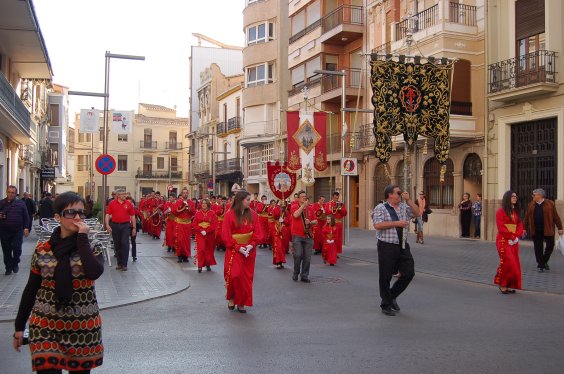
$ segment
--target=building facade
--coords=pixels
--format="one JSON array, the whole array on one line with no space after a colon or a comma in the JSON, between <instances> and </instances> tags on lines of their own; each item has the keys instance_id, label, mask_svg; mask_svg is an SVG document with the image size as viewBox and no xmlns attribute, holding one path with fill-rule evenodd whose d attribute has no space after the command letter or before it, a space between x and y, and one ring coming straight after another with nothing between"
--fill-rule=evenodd
<instances>
[{"instance_id":1,"label":"building facade","mask_svg":"<svg viewBox=\"0 0 564 374\"><path fill-rule=\"evenodd\" d=\"M489 0L487 10L488 20L487 69L487 100L488 106L486 148L487 152L486 173L487 187L485 191L486 205L489 213L486 221L488 237L493 240L495 233L495 211L500 206L502 194L509 189L516 191L522 207L529 203L532 190L536 188L544 188L548 198L555 200L560 216L564 215L564 130L564 87L558 74L564 70L564 61L561 57L564 50L564 27L562 23L564 7L560 0L513 0L509 1Z\"/></svg>"},{"instance_id":2,"label":"building facade","mask_svg":"<svg viewBox=\"0 0 564 374\"><path fill-rule=\"evenodd\" d=\"M47 50L31 0L13 2L5 2L0 5L0 23L3 27L0 31L0 198L4 198L7 185L15 185L20 193L26 191L31 193L35 198L39 198L42 190L41 175L43 157L47 149L47 130L49 126L47 99L53 73Z\"/></svg>"},{"instance_id":3,"label":"building facade","mask_svg":"<svg viewBox=\"0 0 564 374\"><path fill-rule=\"evenodd\" d=\"M286 115L288 91L288 65L287 52L289 36L288 0L275 0L255 1L247 0L243 13L243 20L245 36L245 47L243 51L243 64L245 79L242 91L243 124L240 144L243 149L244 164L243 169L244 179L243 184L248 191L272 196L267 180L267 161L285 160L286 138Z\"/></svg>"}]
</instances>

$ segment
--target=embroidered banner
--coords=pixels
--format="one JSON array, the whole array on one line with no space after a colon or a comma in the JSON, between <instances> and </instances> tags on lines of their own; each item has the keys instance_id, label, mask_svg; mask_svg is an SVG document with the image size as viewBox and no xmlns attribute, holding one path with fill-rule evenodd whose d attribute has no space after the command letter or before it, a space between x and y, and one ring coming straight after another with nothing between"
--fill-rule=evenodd
<instances>
[{"instance_id":1,"label":"embroidered banner","mask_svg":"<svg viewBox=\"0 0 564 374\"><path fill-rule=\"evenodd\" d=\"M296 173L292 172L287 169L287 163L280 164L279 162L270 162L267 164L268 180L269 186L273 194L280 200L284 200L291 196L296 186Z\"/></svg>"},{"instance_id":2,"label":"embroidered banner","mask_svg":"<svg viewBox=\"0 0 564 374\"><path fill-rule=\"evenodd\" d=\"M296 171L301 169L300 158L300 148L298 144L294 138L294 135L297 131L300 125L300 115L298 111L291 111L287 113L288 152L287 159L287 168L291 171Z\"/></svg>"},{"instance_id":3,"label":"embroidered banner","mask_svg":"<svg viewBox=\"0 0 564 374\"><path fill-rule=\"evenodd\" d=\"M328 166L327 163L327 117L326 113L322 112L314 112L314 124L315 130L320 134L320 138L315 147L315 160L314 165L316 170L321 172L326 170Z\"/></svg>"}]
</instances>

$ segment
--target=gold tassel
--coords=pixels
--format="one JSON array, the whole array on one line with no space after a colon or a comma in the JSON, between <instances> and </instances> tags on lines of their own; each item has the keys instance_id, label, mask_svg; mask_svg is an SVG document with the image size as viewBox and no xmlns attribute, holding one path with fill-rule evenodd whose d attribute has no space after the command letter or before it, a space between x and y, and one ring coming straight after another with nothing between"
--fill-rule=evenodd
<instances>
[{"instance_id":1,"label":"gold tassel","mask_svg":"<svg viewBox=\"0 0 564 374\"><path fill-rule=\"evenodd\" d=\"M440 182L445 182L446 166L447 165L442 165L440 173Z\"/></svg>"},{"instance_id":2,"label":"gold tassel","mask_svg":"<svg viewBox=\"0 0 564 374\"><path fill-rule=\"evenodd\" d=\"M424 143L423 149L423 153L422 153L425 157L428 153L428 142L427 138L425 138Z\"/></svg>"}]
</instances>

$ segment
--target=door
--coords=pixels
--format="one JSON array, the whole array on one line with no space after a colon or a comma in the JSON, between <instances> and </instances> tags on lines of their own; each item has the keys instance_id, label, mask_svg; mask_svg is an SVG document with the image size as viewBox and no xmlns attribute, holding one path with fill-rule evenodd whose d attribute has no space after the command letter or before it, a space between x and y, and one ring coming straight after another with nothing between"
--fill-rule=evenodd
<instances>
[{"instance_id":1,"label":"door","mask_svg":"<svg viewBox=\"0 0 564 374\"><path fill-rule=\"evenodd\" d=\"M358 177L347 177L350 178L350 189L349 193L350 203L350 209L348 213L351 227L358 227L359 223L360 216L359 201L359 181Z\"/></svg>"},{"instance_id":2,"label":"door","mask_svg":"<svg viewBox=\"0 0 564 374\"><path fill-rule=\"evenodd\" d=\"M511 189L517 193L521 207L521 213L531 199L531 194L534 189L541 188L545 190L548 199L556 199L556 184L557 176L556 161L557 153L556 132L557 118L551 118L511 125Z\"/></svg>"}]
</instances>

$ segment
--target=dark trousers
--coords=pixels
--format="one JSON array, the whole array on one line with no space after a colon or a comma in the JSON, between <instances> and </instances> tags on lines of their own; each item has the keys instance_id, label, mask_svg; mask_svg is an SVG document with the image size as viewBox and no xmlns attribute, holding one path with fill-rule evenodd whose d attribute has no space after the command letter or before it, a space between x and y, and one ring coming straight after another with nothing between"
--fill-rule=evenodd
<instances>
[{"instance_id":1,"label":"dark trousers","mask_svg":"<svg viewBox=\"0 0 564 374\"><path fill-rule=\"evenodd\" d=\"M408 286L414 276L414 260L411 254L408 243L404 250L397 244L393 244L381 241L378 241L379 284L382 308L388 308L392 305L392 300L398 297ZM390 289L390 283L394 274L399 271L400 276Z\"/></svg>"},{"instance_id":2,"label":"dark trousers","mask_svg":"<svg viewBox=\"0 0 564 374\"><path fill-rule=\"evenodd\" d=\"M301 273L301 279L308 279L312 252L313 243L313 239L294 235L292 240L293 244L294 253L293 257L294 261L294 275L298 276L297 275Z\"/></svg>"},{"instance_id":3,"label":"dark trousers","mask_svg":"<svg viewBox=\"0 0 564 374\"><path fill-rule=\"evenodd\" d=\"M534 235L533 238L535 255L538 266L538 268L542 268L544 269L549 260L554 248L555 241L553 236L548 236ZM547 246L543 249L545 241Z\"/></svg>"},{"instance_id":4,"label":"dark trousers","mask_svg":"<svg viewBox=\"0 0 564 374\"><path fill-rule=\"evenodd\" d=\"M134 259L137 257L136 246L136 236L130 235L131 247L131 254ZM136 233L137 235L137 232Z\"/></svg>"},{"instance_id":5,"label":"dark trousers","mask_svg":"<svg viewBox=\"0 0 564 374\"><path fill-rule=\"evenodd\" d=\"M46 370L41 370L37 371L37 374L62 374L62 370L56 369L48 369ZM90 374L91 371L89 370L81 370L79 371L69 371L69 373L76 374Z\"/></svg>"},{"instance_id":6,"label":"dark trousers","mask_svg":"<svg viewBox=\"0 0 564 374\"><path fill-rule=\"evenodd\" d=\"M474 220L474 236L476 237L480 237L481 235L480 224L481 226L481 215L475 215L473 216Z\"/></svg>"},{"instance_id":7,"label":"dark trousers","mask_svg":"<svg viewBox=\"0 0 564 374\"><path fill-rule=\"evenodd\" d=\"M16 265L18 265L20 261L20 257L22 253L23 231L23 227L22 229L10 231L2 229L3 232L0 233L0 242L2 247L4 263L7 271L12 271Z\"/></svg>"},{"instance_id":8,"label":"dark trousers","mask_svg":"<svg viewBox=\"0 0 564 374\"><path fill-rule=\"evenodd\" d=\"M470 210L466 211L461 211L460 216L461 232L461 236L464 237L470 237L470 228L472 216L472 212Z\"/></svg>"},{"instance_id":9,"label":"dark trousers","mask_svg":"<svg viewBox=\"0 0 564 374\"><path fill-rule=\"evenodd\" d=\"M131 231L130 223L123 223L119 224L115 223L111 223L112 232L112 236L115 250L117 257L118 266L122 266L126 267L128 262L129 252L129 243L130 239Z\"/></svg>"}]
</instances>

